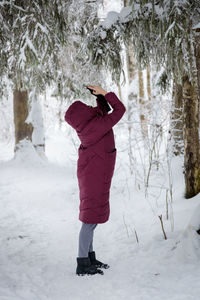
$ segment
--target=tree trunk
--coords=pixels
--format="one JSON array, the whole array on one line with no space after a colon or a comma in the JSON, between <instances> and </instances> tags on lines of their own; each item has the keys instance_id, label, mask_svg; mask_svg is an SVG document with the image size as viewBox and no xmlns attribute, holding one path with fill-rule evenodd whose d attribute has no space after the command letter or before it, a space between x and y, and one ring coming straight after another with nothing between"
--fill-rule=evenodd
<instances>
[{"instance_id":1,"label":"tree trunk","mask_svg":"<svg viewBox=\"0 0 200 300\"><path fill-rule=\"evenodd\" d=\"M130 40L126 49L126 59L128 75L128 81L130 85L131 83L135 77L136 73L136 66L134 56L133 45L131 40ZM125 7L129 5L129 0L124 0L124 7Z\"/></svg>"},{"instance_id":2,"label":"tree trunk","mask_svg":"<svg viewBox=\"0 0 200 300\"><path fill-rule=\"evenodd\" d=\"M15 134L15 147L14 151L16 152L18 150L19 142L24 139L26 139L32 141L32 136L33 128L32 124L29 124L25 123L26 120L28 116L28 95L27 91L23 91L16 89L14 91L13 100L14 114Z\"/></svg>"},{"instance_id":3,"label":"tree trunk","mask_svg":"<svg viewBox=\"0 0 200 300\"><path fill-rule=\"evenodd\" d=\"M136 72L135 73L136 67L134 56L134 52L132 42L130 41L128 46L126 50L127 63L128 73L128 78L129 84L131 83L135 76Z\"/></svg>"},{"instance_id":4,"label":"tree trunk","mask_svg":"<svg viewBox=\"0 0 200 300\"><path fill-rule=\"evenodd\" d=\"M173 86L173 90L172 97L174 106L172 111L171 114L171 129L174 142L174 153L175 155L179 155L184 152L183 145L183 89L181 84L177 84L175 80L174 79Z\"/></svg>"},{"instance_id":5,"label":"tree trunk","mask_svg":"<svg viewBox=\"0 0 200 300\"><path fill-rule=\"evenodd\" d=\"M122 98L121 87L119 83L117 84L118 90L119 98L122 102Z\"/></svg>"},{"instance_id":6,"label":"tree trunk","mask_svg":"<svg viewBox=\"0 0 200 300\"><path fill-rule=\"evenodd\" d=\"M130 86L132 81L135 79L136 73L136 66L134 58L133 47L130 40L128 47L126 48L126 52L127 68L128 78L129 86ZM128 98L128 108L127 112L129 124L129 129L130 131L131 122L130 124L132 112L132 108L137 99L137 91L135 91L135 92L131 90L131 94L129 91Z\"/></svg>"},{"instance_id":7,"label":"tree trunk","mask_svg":"<svg viewBox=\"0 0 200 300\"><path fill-rule=\"evenodd\" d=\"M199 28L195 30L198 34L196 34L195 41L195 54L196 62L197 78L197 82L198 94L198 98L200 102L200 28ZM200 106L199 107L200 109ZM199 112L200 114L200 111Z\"/></svg>"},{"instance_id":8,"label":"tree trunk","mask_svg":"<svg viewBox=\"0 0 200 300\"><path fill-rule=\"evenodd\" d=\"M133 174L135 161L134 159L132 147L132 118L133 108L137 100L137 91L135 91L135 92L131 90L128 94L127 116L128 124L128 134L129 146L128 151L130 166L130 170L131 174ZM128 80L129 86L130 86L136 75L136 65L134 56L133 45L131 40L130 40L127 47L126 48L126 62L127 66ZM124 7L125 7L129 5L129 0L124 0Z\"/></svg>"},{"instance_id":9,"label":"tree trunk","mask_svg":"<svg viewBox=\"0 0 200 300\"><path fill-rule=\"evenodd\" d=\"M128 121L128 133L129 147L128 151L130 166L130 170L131 174L133 174L134 166L134 159L132 147L132 118L133 108L137 100L137 91L135 91L135 92L131 90L128 94L127 117ZM130 41L129 44L126 50L127 69L128 75L128 77L129 87L134 79L136 74L136 68L134 59L133 48L133 47Z\"/></svg>"},{"instance_id":10,"label":"tree trunk","mask_svg":"<svg viewBox=\"0 0 200 300\"><path fill-rule=\"evenodd\" d=\"M124 7L128 6L129 5L129 1L131 0L124 0Z\"/></svg>"},{"instance_id":11,"label":"tree trunk","mask_svg":"<svg viewBox=\"0 0 200 300\"><path fill-rule=\"evenodd\" d=\"M150 66L148 63L147 68L147 88L148 100L150 103L151 99L151 83L150 70Z\"/></svg>"},{"instance_id":12,"label":"tree trunk","mask_svg":"<svg viewBox=\"0 0 200 300\"><path fill-rule=\"evenodd\" d=\"M152 115L152 103L151 99L152 101L151 85L151 71L150 64L148 63L146 71L147 88L147 92L148 102L146 106L147 113L148 117ZM146 123L146 127L147 129L145 130L148 130L148 126ZM147 133L148 135L148 132Z\"/></svg>"},{"instance_id":13,"label":"tree trunk","mask_svg":"<svg viewBox=\"0 0 200 300\"><path fill-rule=\"evenodd\" d=\"M196 195L200 190L200 172L199 161L200 163L199 154L199 135L198 131L199 127L199 113L198 96L197 87L191 84L187 75L183 77L183 90L184 112L184 151L185 153L184 158L185 180L185 198L190 198Z\"/></svg>"},{"instance_id":14,"label":"tree trunk","mask_svg":"<svg viewBox=\"0 0 200 300\"><path fill-rule=\"evenodd\" d=\"M141 127L142 131L143 138L147 137L148 135L148 129L147 122L145 118L144 111L144 103L145 105L144 96L144 84L143 75L143 71L139 69L138 71L138 75L139 91L139 96L140 112Z\"/></svg>"}]
</instances>

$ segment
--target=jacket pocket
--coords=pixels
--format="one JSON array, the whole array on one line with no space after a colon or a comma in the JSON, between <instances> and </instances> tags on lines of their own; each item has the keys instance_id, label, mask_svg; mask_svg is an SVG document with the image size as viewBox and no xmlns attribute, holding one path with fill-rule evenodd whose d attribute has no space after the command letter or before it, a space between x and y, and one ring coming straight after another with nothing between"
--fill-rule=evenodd
<instances>
[{"instance_id":1,"label":"jacket pocket","mask_svg":"<svg viewBox=\"0 0 200 300\"><path fill-rule=\"evenodd\" d=\"M114 171L116 159L116 153L117 151L115 147L112 151L108 152L106 152L105 163L105 182L107 182L107 183L111 181Z\"/></svg>"},{"instance_id":2,"label":"jacket pocket","mask_svg":"<svg viewBox=\"0 0 200 300\"><path fill-rule=\"evenodd\" d=\"M96 154L92 152L87 150L87 153L86 150L80 150L79 153L79 157L77 163L77 175L79 176L83 176L87 174L92 169L91 166L93 163L93 162L95 159Z\"/></svg>"}]
</instances>

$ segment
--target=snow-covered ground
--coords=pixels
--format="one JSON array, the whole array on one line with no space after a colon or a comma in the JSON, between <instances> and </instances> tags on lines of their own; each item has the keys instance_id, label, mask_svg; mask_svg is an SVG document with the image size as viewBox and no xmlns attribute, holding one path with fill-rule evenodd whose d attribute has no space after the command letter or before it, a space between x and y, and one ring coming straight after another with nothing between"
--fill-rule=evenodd
<instances>
[{"instance_id":1,"label":"snow-covered ground","mask_svg":"<svg viewBox=\"0 0 200 300\"><path fill-rule=\"evenodd\" d=\"M78 300L82 299L113 300L131 299L136 300L198 300L200 292L200 261L200 240L195 230L198 223L200 199L199 195L191 199L184 199L184 186L181 159L173 158L173 216L167 221L164 212L164 205L159 208L163 215L164 225L168 240L164 240L159 219L155 212L155 191L149 189L149 199L145 199L143 190L137 189L134 183L133 177L129 176L126 167L127 153L120 150L121 140L117 140L118 155L116 168L112 183L111 198L111 214L109 222L97 226L95 233L94 242L97 258L109 264L111 268L104 271L104 276L99 275L78 277L75 273L79 231L81 224L78 220L78 208L79 204L76 174L76 149L66 133L59 131L46 138L46 150L48 161L37 158L31 150L16 159L12 159L12 145L0 144L0 237L1 241L0 254L0 300ZM162 193L158 205L165 202L165 193ZM158 184L161 178L155 176L154 183ZM174 231L170 230L174 219ZM137 243L135 232L136 232L140 243Z\"/></svg>"}]
</instances>

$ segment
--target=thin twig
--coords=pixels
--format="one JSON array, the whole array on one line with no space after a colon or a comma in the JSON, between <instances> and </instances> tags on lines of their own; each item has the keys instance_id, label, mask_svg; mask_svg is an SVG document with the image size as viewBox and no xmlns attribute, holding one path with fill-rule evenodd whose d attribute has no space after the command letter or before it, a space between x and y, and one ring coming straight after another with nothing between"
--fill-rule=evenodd
<instances>
[{"instance_id":1,"label":"thin twig","mask_svg":"<svg viewBox=\"0 0 200 300\"><path fill-rule=\"evenodd\" d=\"M137 233L134 227L134 230L136 238L137 243L139 243L139 241Z\"/></svg>"},{"instance_id":2,"label":"thin twig","mask_svg":"<svg viewBox=\"0 0 200 300\"><path fill-rule=\"evenodd\" d=\"M163 224L162 215L160 215L158 216L160 220L163 233L165 241L166 239L167 241L167 238L164 228Z\"/></svg>"},{"instance_id":3,"label":"thin twig","mask_svg":"<svg viewBox=\"0 0 200 300\"><path fill-rule=\"evenodd\" d=\"M128 238L129 236L129 234L127 226L125 220L124 213L123 215L123 219L126 230Z\"/></svg>"},{"instance_id":4,"label":"thin twig","mask_svg":"<svg viewBox=\"0 0 200 300\"><path fill-rule=\"evenodd\" d=\"M166 219L168 220L169 219L168 206L168 189L166 189Z\"/></svg>"}]
</instances>

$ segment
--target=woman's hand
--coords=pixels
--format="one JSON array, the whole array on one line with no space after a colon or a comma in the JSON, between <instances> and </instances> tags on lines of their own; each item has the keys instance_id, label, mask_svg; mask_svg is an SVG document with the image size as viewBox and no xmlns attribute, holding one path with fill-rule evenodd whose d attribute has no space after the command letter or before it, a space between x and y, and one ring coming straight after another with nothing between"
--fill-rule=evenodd
<instances>
[{"instance_id":1,"label":"woman's hand","mask_svg":"<svg viewBox=\"0 0 200 300\"><path fill-rule=\"evenodd\" d=\"M102 88L101 86L97 86L87 85L87 87L93 90L93 94L97 95L100 94L104 96L107 94L107 91Z\"/></svg>"}]
</instances>

